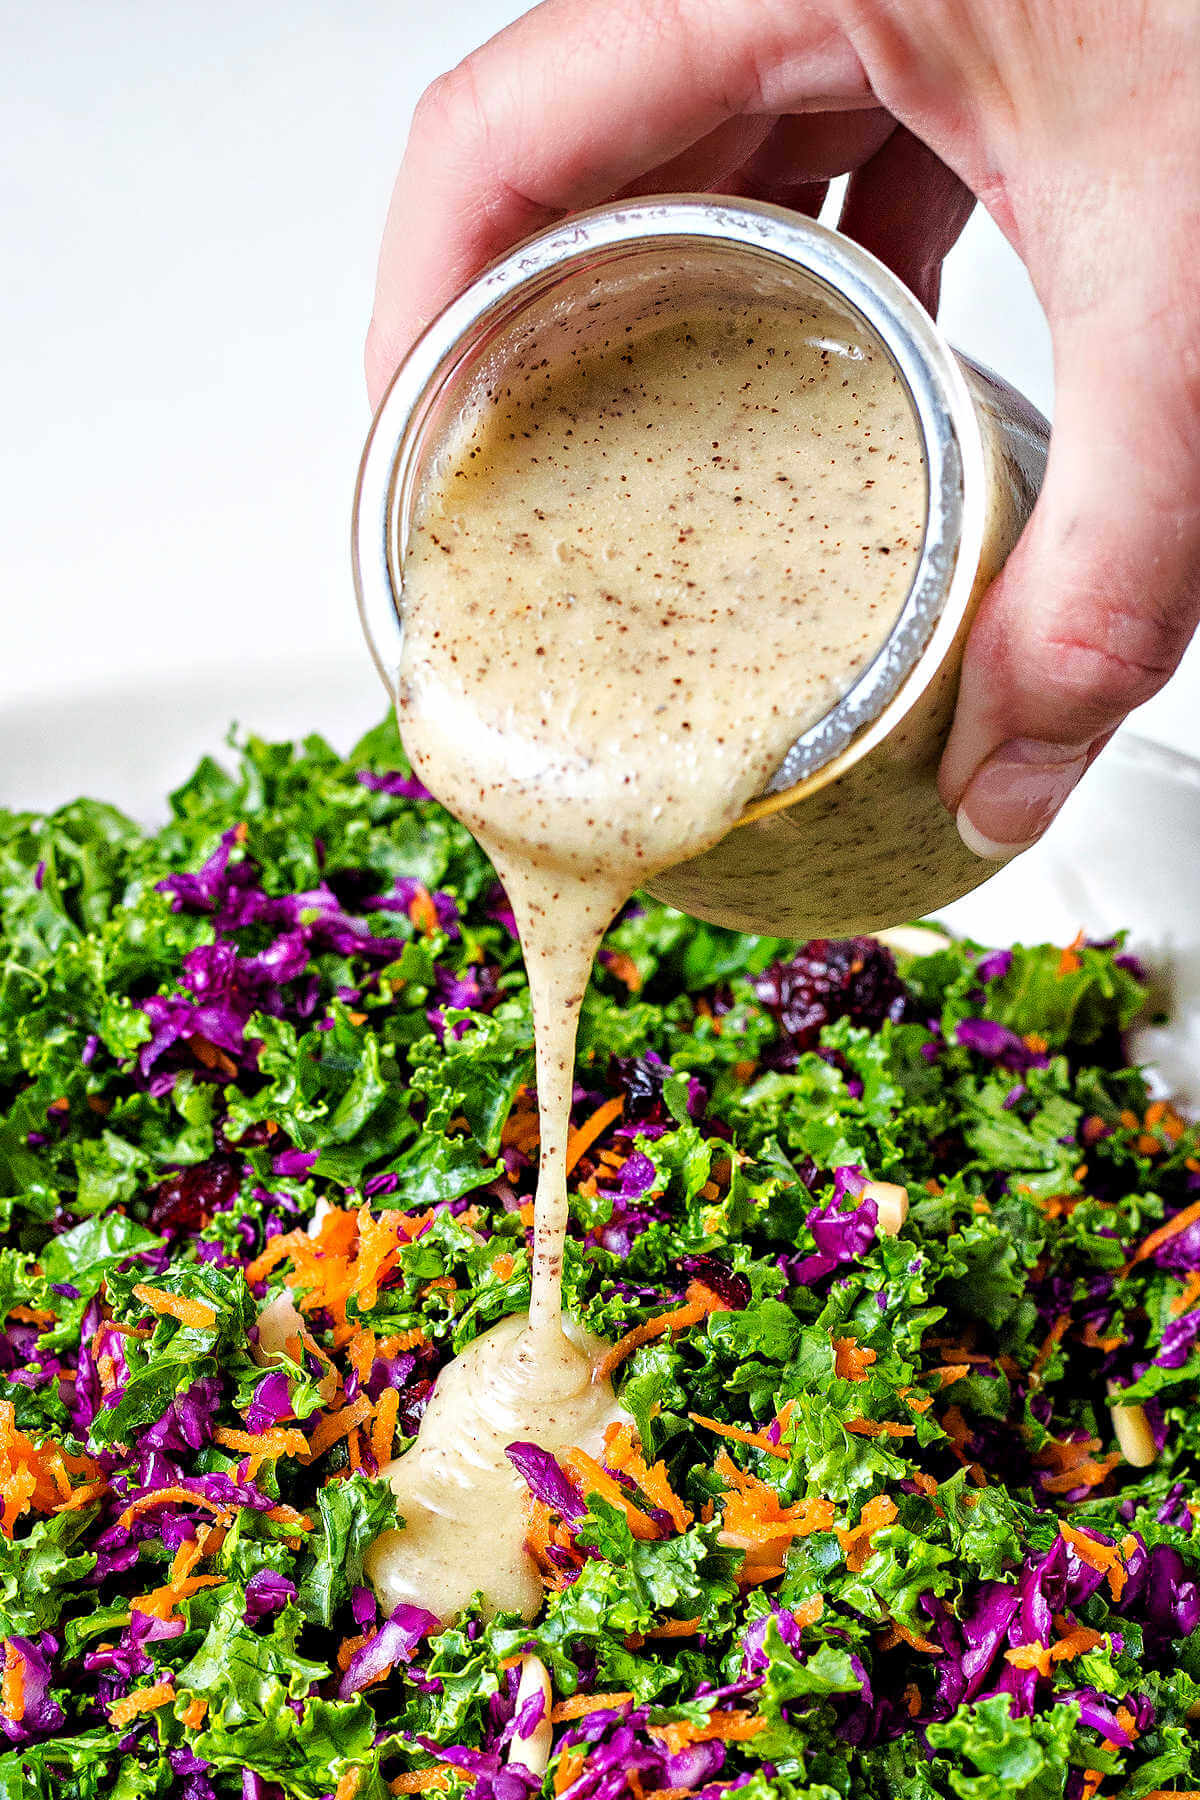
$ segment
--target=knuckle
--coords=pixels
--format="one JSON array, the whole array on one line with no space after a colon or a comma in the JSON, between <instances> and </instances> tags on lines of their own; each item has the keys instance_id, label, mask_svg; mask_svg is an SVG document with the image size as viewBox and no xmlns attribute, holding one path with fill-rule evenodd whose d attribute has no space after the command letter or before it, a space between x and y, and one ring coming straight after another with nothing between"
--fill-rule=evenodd
<instances>
[{"instance_id":1,"label":"knuckle","mask_svg":"<svg viewBox=\"0 0 1200 1800\"><path fill-rule=\"evenodd\" d=\"M412 137L442 143L476 135L482 121L478 84L471 56L460 63L436 77L420 96L413 114Z\"/></svg>"},{"instance_id":2,"label":"knuckle","mask_svg":"<svg viewBox=\"0 0 1200 1800\"><path fill-rule=\"evenodd\" d=\"M1089 730L1101 730L1156 693L1176 667L1184 644L1171 623L1160 615L1118 607L1095 611L1084 627L1051 632L1044 641L1039 659L1050 701L1061 706Z\"/></svg>"}]
</instances>

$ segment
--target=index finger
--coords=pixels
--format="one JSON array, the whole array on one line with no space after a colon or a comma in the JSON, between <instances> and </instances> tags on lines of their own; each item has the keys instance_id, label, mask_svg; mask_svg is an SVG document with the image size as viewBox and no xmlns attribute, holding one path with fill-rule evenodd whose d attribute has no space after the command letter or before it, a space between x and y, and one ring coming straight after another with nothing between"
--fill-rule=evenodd
<instances>
[{"instance_id":1,"label":"index finger","mask_svg":"<svg viewBox=\"0 0 1200 1800\"><path fill-rule=\"evenodd\" d=\"M512 244L569 212L603 201L738 116L770 116L785 111L847 109L875 104L863 66L835 20L832 0L722 7L703 0L545 0L427 89L417 108L391 201L381 252L366 362L372 406L378 403L395 368L424 326L482 267Z\"/></svg>"}]
</instances>

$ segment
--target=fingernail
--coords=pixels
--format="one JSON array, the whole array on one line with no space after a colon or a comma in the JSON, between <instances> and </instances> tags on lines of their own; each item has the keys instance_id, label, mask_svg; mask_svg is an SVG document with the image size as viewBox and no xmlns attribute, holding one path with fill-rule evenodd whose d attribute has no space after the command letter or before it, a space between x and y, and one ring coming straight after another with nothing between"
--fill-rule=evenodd
<instances>
[{"instance_id":1,"label":"fingernail","mask_svg":"<svg viewBox=\"0 0 1200 1800\"><path fill-rule=\"evenodd\" d=\"M974 855L987 860L1003 861L1030 847L1042 835L1077 784L1087 767L1089 744L1065 745L1030 739L1014 739L997 748L975 774L957 810L956 823L961 838Z\"/></svg>"}]
</instances>

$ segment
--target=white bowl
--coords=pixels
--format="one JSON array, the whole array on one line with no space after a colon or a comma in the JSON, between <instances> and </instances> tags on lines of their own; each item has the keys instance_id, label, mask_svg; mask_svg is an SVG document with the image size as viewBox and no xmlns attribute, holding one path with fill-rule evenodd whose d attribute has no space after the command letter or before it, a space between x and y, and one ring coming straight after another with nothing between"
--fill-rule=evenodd
<instances>
[{"instance_id":1,"label":"white bowl","mask_svg":"<svg viewBox=\"0 0 1200 1800\"><path fill-rule=\"evenodd\" d=\"M1128 929L1130 947L1154 970L1169 1019L1163 1026L1145 1025L1135 1034L1134 1053L1151 1064L1160 1083L1190 1109L1200 1113L1200 762L1123 732L1098 760L1044 841L939 916L949 930L993 945L1028 940L1067 943L1081 930L1094 939ZM268 666L193 670L157 684L131 684L0 710L0 805L45 810L83 793L109 800L149 823L164 816L164 798L206 751L218 755L232 719L269 736L299 736L318 730L342 751L382 716L386 699L365 653L350 659L285 659Z\"/></svg>"}]
</instances>

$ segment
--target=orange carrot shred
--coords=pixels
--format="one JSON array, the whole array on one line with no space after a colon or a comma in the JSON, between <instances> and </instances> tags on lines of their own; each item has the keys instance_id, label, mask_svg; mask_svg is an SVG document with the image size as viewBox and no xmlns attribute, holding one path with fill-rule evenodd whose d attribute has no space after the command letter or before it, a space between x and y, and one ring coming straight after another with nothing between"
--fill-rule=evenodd
<instances>
[{"instance_id":1,"label":"orange carrot shred","mask_svg":"<svg viewBox=\"0 0 1200 1800\"><path fill-rule=\"evenodd\" d=\"M908 1424L902 1424L891 1421L876 1421L863 1418L855 1418L845 1422L844 1429L851 1434L872 1438L885 1437L894 1437L901 1438L914 1436L916 1428Z\"/></svg>"},{"instance_id":2,"label":"orange carrot shred","mask_svg":"<svg viewBox=\"0 0 1200 1800\"><path fill-rule=\"evenodd\" d=\"M1170 1220L1150 1233L1136 1250L1126 1265L1127 1269L1153 1255L1156 1250L1200 1218L1200 1200L1185 1208Z\"/></svg>"},{"instance_id":3,"label":"orange carrot shred","mask_svg":"<svg viewBox=\"0 0 1200 1800\"><path fill-rule=\"evenodd\" d=\"M604 1380L635 1350L659 1337L701 1322L714 1311L727 1310L724 1302L701 1282L693 1281L687 1289L687 1299L683 1305L657 1315L633 1328L608 1350L597 1366L594 1380Z\"/></svg>"},{"instance_id":4,"label":"orange carrot shred","mask_svg":"<svg viewBox=\"0 0 1200 1800\"><path fill-rule=\"evenodd\" d=\"M25 1708L25 1659L19 1650L10 1642L6 1642L3 1674L0 1680L0 1710L5 1718L14 1723L20 1723L24 1716Z\"/></svg>"},{"instance_id":5,"label":"orange carrot shred","mask_svg":"<svg viewBox=\"0 0 1200 1800\"><path fill-rule=\"evenodd\" d=\"M721 1437L759 1449L781 1460L790 1460L790 1452L787 1447L772 1441L765 1431L752 1431L739 1427L728 1425L695 1413L689 1413L688 1417L693 1422Z\"/></svg>"},{"instance_id":6,"label":"orange carrot shred","mask_svg":"<svg viewBox=\"0 0 1200 1800\"><path fill-rule=\"evenodd\" d=\"M432 1789L442 1789L448 1787L450 1778L455 1772L452 1765L445 1763L436 1763L426 1768L407 1772L391 1780L388 1785L391 1793L399 1795L419 1793Z\"/></svg>"},{"instance_id":7,"label":"orange carrot shred","mask_svg":"<svg viewBox=\"0 0 1200 1800\"><path fill-rule=\"evenodd\" d=\"M625 1489L592 1457L577 1447L572 1447L559 1454L558 1461L569 1479L573 1477L583 1494L597 1493L624 1513L634 1537L646 1541L658 1540L662 1534L654 1521L631 1501Z\"/></svg>"},{"instance_id":8,"label":"orange carrot shred","mask_svg":"<svg viewBox=\"0 0 1200 1800\"><path fill-rule=\"evenodd\" d=\"M391 1459L398 1414L400 1397L398 1389L387 1388L381 1396L376 1408L372 1431L372 1450L376 1463L380 1468Z\"/></svg>"},{"instance_id":9,"label":"orange carrot shred","mask_svg":"<svg viewBox=\"0 0 1200 1800\"><path fill-rule=\"evenodd\" d=\"M867 1379L867 1370L877 1359L877 1354L873 1349L861 1348L853 1335L831 1339L834 1351L835 1376L855 1383Z\"/></svg>"},{"instance_id":10,"label":"orange carrot shred","mask_svg":"<svg viewBox=\"0 0 1200 1800\"><path fill-rule=\"evenodd\" d=\"M555 1724L573 1721L599 1710L617 1709L630 1703L634 1697L631 1691L616 1691L605 1693L577 1694L556 1703L550 1712L550 1723Z\"/></svg>"},{"instance_id":11,"label":"orange carrot shred","mask_svg":"<svg viewBox=\"0 0 1200 1800\"><path fill-rule=\"evenodd\" d=\"M435 905L427 888L419 884L408 904L408 917L415 927L427 935L432 935L440 928Z\"/></svg>"},{"instance_id":12,"label":"orange carrot shred","mask_svg":"<svg viewBox=\"0 0 1200 1800\"><path fill-rule=\"evenodd\" d=\"M605 1102L582 1124L569 1133L566 1151L566 1174L570 1174L584 1154L623 1110L624 1096L618 1095Z\"/></svg>"},{"instance_id":13,"label":"orange carrot shred","mask_svg":"<svg viewBox=\"0 0 1200 1800\"><path fill-rule=\"evenodd\" d=\"M302 1431L294 1428L272 1427L260 1433L254 1433L219 1426L214 1432L214 1441L221 1447L266 1459L272 1459L283 1455L304 1456L310 1448Z\"/></svg>"},{"instance_id":14,"label":"orange carrot shred","mask_svg":"<svg viewBox=\"0 0 1200 1800\"><path fill-rule=\"evenodd\" d=\"M1200 1298L1200 1270L1193 1270L1188 1273L1180 1294L1171 1301L1169 1311L1173 1317L1178 1317L1191 1309Z\"/></svg>"},{"instance_id":15,"label":"orange carrot shred","mask_svg":"<svg viewBox=\"0 0 1200 1800\"><path fill-rule=\"evenodd\" d=\"M879 1641L883 1649L891 1648L902 1642L911 1648L931 1655L940 1656L945 1653L942 1648L926 1636L913 1631L898 1620L889 1619L887 1630Z\"/></svg>"},{"instance_id":16,"label":"orange carrot shred","mask_svg":"<svg viewBox=\"0 0 1200 1800\"><path fill-rule=\"evenodd\" d=\"M1055 1347L1060 1343L1070 1324L1070 1313L1060 1313L1055 1319L1034 1360L1030 1374L1039 1374L1048 1361Z\"/></svg>"},{"instance_id":17,"label":"orange carrot shred","mask_svg":"<svg viewBox=\"0 0 1200 1800\"><path fill-rule=\"evenodd\" d=\"M151 1310L159 1314L175 1318L181 1325L195 1329L205 1329L215 1324L217 1315L212 1307L200 1301L158 1289L146 1283L137 1283L133 1289L133 1294Z\"/></svg>"},{"instance_id":18,"label":"orange carrot shred","mask_svg":"<svg viewBox=\"0 0 1200 1800\"><path fill-rule=\"evenodd\" d=\"M155 1710L171 1701L175 1692L173 1684L170 1680L164 1680L150 1687L137 1690L130 1694L118 1698L111 1703L108 1709L109 1722L115 1727L120 1728L128 1724L141 1713Z\"/></svg>"},{"instance_id":19,"label":"orange carrot shred","mask_svg":"<svg viewBox=\"0 0 1200 1800\"><path fill-rule=\"evenodd\" d=\"M143 1512L155 1506L166 1504L179 1504L202 1507L217 1513L226 1511L224 1504L211 1499L201 1492L186 1489L181 1486L173 1485L149 1492L140 1496L127 1507L120 1516L119 1522L123 1529Z\"/></svg>"},{"instance_id":20,"label":"orange carrot shred","mask_svg":"<svg viewBox=\"0 0 1200 1800\"><path fill-rule=\"evenodd\" d=\"M314 1530L314 1522L309 1515L298 1511L288 1504L279 1503L259 1515L266 1521L288 1526L294 1531L300 1532Z\"/></svg>"},{"instance_id":21,"label":"orange carrot shred","mask_svg":"<svg viewBox=\"0 0 1200 1800\"><path fill-rule=\"evenodd\" d=\"M762 1715L739 1709L732 1709L725 1711L713 1711L703 1723L695 1724L688 1721L676 1721L660 1726L650 1726L650 1734L663 1743L671 1754L678 1754L691 1744L708 1741L742 1742L754 1737L765 1728L767 1721Z\"/></svg>"},{"instance_id":22,"label":"orange carrot shred","mask_svg":"<svg viewBox=\"0 0 1200 1800\"><path fill-rule=\"evenodd\" d=\"M196 1694L179 1716L181 1724L189 1731L196 1731L201 1727L208 1709L208 1701L202 1696Z\"/></svg>"},{"instance_id":23,"label":"orange carrot shred","mask_svg":"<svg viewBox=\"0 0 1200 1800\"><path fill-rule=\"evenodd\" d=\"M333 1445L345 1437L367 1418L373 1410L372 1403L367 1395L361 1393L355 1400L345 1405L340 1411L324 1413L315 1426L308 1443L309 1460L314 1460L322 1455Z\"/></svg>"},{"instance_id":24,"label":"orange carrot shred","mask_svg":"<svg viewBox=\"0 0 1200 1800\"><path fill-rule=\"evenodd\" d=\"M554 1775L554 1792L556 1796L563 1794L582 1774L586 1761L586 1752L583 1748L563 1750ZM657 1800L663 1800L661 1789Z\"/></svg>"}]
</instances>

